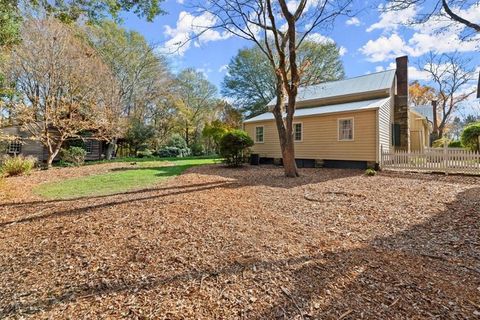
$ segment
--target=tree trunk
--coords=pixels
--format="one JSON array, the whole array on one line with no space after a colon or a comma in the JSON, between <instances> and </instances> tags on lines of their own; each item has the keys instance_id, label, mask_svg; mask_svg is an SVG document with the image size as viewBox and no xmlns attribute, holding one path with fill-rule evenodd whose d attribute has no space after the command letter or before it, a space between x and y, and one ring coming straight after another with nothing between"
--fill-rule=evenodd
<instances>
[{"instance_id":1,"label":"tree trunk","mask_svg":"<svg viewBox=\"0 0 480 320\"><path fill-rule=\"evenodd\" d=\"M299 176L298 171L295 160L295 156L293 139L288 139L288 136L287 138L287 142L283 148L282 149L283 163L286 177L297 177Z\"/></svg>"},{"instance_id":2,"label":"tree trunk","mask_svg":"<svg viewBox=\"0 0 480 320\"><path fill-rule=\"evenodd\" d=\"M58 147L51 151L49 150L47 161L47 169L53 168L52 167L52 165L54 160L58 153L60 149L60 147Z\"/></svg>"},{"instance_id":3,"label":"tree trunk","mask_svg":"<svg viewBox=\"0 0 480 320\"><path fill-rule=\"evenodd\" d=\"M437 134L437 139L439 139L443 138L444 130L444 125L443 121L440 125L439 127L438 125Z\"/></svg>"},{"instance_id":4,"label":"tree trunk","mask_svg":"<svg viewBox=\"0 0 480 320\"><path fill-rule=\"evenodd\" d=\"M290 130L288 130L289 126L288 116L286 125L283 118L282 107L284 100L284 95L282 87L283 83L278 75L277 82L277 101L273 111L277 127L281 149L283 161L284 171L286 177L297 177L299 176L295 160L295 156L293 136L293 132L292 128L293 126L292 119L290 119Z\"/></svg>"},{"instance_id":5,"label":"tree trunk","mask_svg":"<svg viewBox=\"0 0 480 320\"><path fill-rule=\"evenodd\" d=\"M108 143L106 153L106 160L111 160L112 156L113 153L116 145L116 138L114 138Z\"/></svg>"}]
</instances>

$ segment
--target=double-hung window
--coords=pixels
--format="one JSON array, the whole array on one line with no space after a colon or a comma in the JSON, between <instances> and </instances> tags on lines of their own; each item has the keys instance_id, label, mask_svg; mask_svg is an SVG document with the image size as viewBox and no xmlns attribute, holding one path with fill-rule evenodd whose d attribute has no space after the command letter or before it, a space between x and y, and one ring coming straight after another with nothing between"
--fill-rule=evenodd
<instances>
[{"instance_id":1,"label":"double-hung window","mask_svg":"<svg viewBox=\"0 0 480 320\"><path fill-rule=\"evenodd\" d=\"M93 145L93 141L91 140L86 140L85 143L85 150L87 154L91 154L92 153Z\"/></svg>"},{"instance_id":2,"label":"double-hung window","mask_svg":"<svg viewBox=\"0 0 480 320\"><path fill-rule=\"evenodd\" d=\"M299 142L301 142L303 138L303 127L302 123L294 123L293 125L294 133L293 131L294 137L294 141Z\"/></svg>"},{"instance_id":3,"label":"double-hung window","mask_svg":"<svg viewBox=\"0 0 480 320\"><path fill-rule=\"evenodd\" d=\"M354 139L354 119L352 118L344 118L342 119L338 119L338 140L341 141L353 141Z\"/></svg>"},{"instance_id":4,"label":"double-hung window","mask_svg":"<svg viewBox=\"0 0 480 320\"><path fill-rule=\"evenodd\" d=\"M255 128L255 143L263 143L264 141L264 127L262 126L258 126L256 127Z\"/></svg>"},{"instance_id":5,"label":"double-hung window","mask_svg":"<svg viewBox=\"0 0 480 320\"><path fill-rule=\"evenodd\" d=\"M20 154L21 152L21 146L22 146L20 141L13 141L9 143L8 148L8 153L11 154Z\"/></svg>"}]
</instances>

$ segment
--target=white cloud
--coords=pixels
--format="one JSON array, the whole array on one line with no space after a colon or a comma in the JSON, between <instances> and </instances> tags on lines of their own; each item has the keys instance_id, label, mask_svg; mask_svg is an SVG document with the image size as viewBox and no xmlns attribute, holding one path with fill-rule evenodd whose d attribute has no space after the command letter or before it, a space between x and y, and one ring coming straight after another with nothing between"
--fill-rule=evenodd
<instances>
[{"instance_id":1,"label":"white cloud","mask_svg":"<svg viewBox=\"0 0 480 320\"><path fill-rule=\"evenodd\" d=\"M335 41L331 38L323 35L319 33L310 33L310 34L306 36L306 40L312 41L318 43L334 43Z\"/></svg>"},{"instance_id":2,"label":"white cloud","mask_svg":"<svg viewBox=\"0 0 480 320\"><path fill-rule=\"evenodd\" d=\"M401 55L409 54L407 46L403 39L399 35L394 33L389 37L382 36L375 40L370 40L359 50L368 57L367 60L375 62L385 61Z\"/></svg>"},{"instance_id":3,"label":"white cloud","mask_svg":"<svg viewBox=\"0 0 480 320\"><path fill-rule=\"evenodd\" d=\"M306 36L306 40L318 43L320 44L335 43L335 41L331 38L327 36L325 36L319 33L312 33ZM346 47L342 46L339 46L339 52L340 56L341 56L345 55L348 51Z\"/></svg>"},{"instance_id":4,"label":"white cloud","mask_svg":"<svg viewBox=\"0 0 480 320\"><path fill-rule=\"evenodd\" d=\"M427 72L423 70L417 69L416 67L410 66L409 65L408 70L409 80L420 80L425 81L430 79L430 74Z\"/></svg>"},{"instance_id":5,"label":"white cloud","mask_svg":"<svg viewBox=\"0 0 480 320\"><path fill-rule=\"evenodd\" d=\"M228 71L228 65L222 65L218 70L218 72L222 73Z\"/></svg>"},{"instance_id":6,"label":"white cloud","mask_svg":"<svg viewBox=\"0 0 480 320\"><path fill-rule=\"evenodd\" d=\"M408 69L408 73L409 79L410 81L415 80L421 80L425 81L430 79L428 72L421 70L418 69L414 66L409 66ZM390 62L387 66L386 68L382 66L376 66L375 68L375 72L380 72L382 71L396 69L396 63L394 62Z\"/></svg>"},{"instance_id":7,"label":"white cloud","mask_svg":"<svg viewBox=\"0 0 480 320\"><path fill-rule=\"evenodd\" d=\"M164 32L165 36L170 37L161 50L164 53L183 55L190 48L192 43L197 47L208 42L224 40L230 37L230 33L224 32L222 33L213 29L209 29L217 24L217 19L210 13L206 12L198 16L195 16L187 12L183 11L179 14L175 29L167 25Z\"/></svg>"},{"instance_id":8,"label":"white cloud","mask_svg":"<svg viewBox=\"0 0 480 320\"><path fill-rule=\"evenodd\" d=\"M396 56L406 54L412 57L419 57L431 51L438 53L447 53L456 51L463 52L472 52L477 51L480 47L480 35L476 35L468 41L463 40L460 36L465 28L463 25L455 24L449 19L443 16L433 16L427 22L420 24L408 25L404 25L404 30L409 30L414 31L406 41L396 32L390 35L382 35L378 38L374 40L369 40L360 50L363 54L367 56L367 60L375 62L384 61L388 60ZM395 31L403 24L409 21L415 16L417 10L413 6L409 9L395 12L382 12L379 21L368 28L367 31L372 31L378 29L385 31ZM473 5L465 10L458 10L459 13L475 22L480 22L480 5Z\"/></svg>"},{"instance_id":9,"label":"white cloud","mask_svg":"<svg viewBox=\"0 0 480 320\"><path fill-rule=\"evenodd\" d=\"M360 26L361 24L360 20L356 17L353 17L351 18L346 21L346 25L353 26Z\"/></svg>"},{"instance_id":10,"label":"white cloud","mask_svg":"<svg viewBox=\"0 0 480 320\"><path fill-rule=\"evenodd\" d=\"M396 30L400 26L412 20L415 16L417 12L417 7L413 5L403 10L399 11L382 11L386 8L382 5L379 7L379 11L381 12L379 21L371 25L366 31L369 32L379 29L387 31L391 31Z\"/></svg>"}]
</instances>

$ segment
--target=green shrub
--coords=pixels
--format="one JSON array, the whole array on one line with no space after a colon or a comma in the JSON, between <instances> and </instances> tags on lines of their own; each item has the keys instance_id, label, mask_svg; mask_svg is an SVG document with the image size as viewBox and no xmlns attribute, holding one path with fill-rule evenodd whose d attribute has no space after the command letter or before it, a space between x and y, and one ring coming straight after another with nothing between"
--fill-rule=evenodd
<instances>
[{"instance_id":1,"label":"green shrub","mask_svg":"<svg viewBox=\"0 0 480 320\"><path fill-rule=\"evenodd\" d=\"M373 169L372 168L368 168L367 170L366 168L365 175L368 176L375 176L377 172Z\"/></svg>"},{"instance_id":2,"label":"green shrub","mask_svg":"<svg viewBox=\"0 0 480 320\"><path fill-rule=\"evenodd\" d=\"M166 146L156 152L156 155L163 158L172 157L185 157L190 156L191 152L189 148L185 148L181 149L176 147Z\"/></svg>"},{"instance_id":3,"label":"green shrub","mask_svg":"<svg viewBox=\"0 0 480 320\"><path fill-rule=\"evenodd\" d=\"M7 157L3 159L2 164L1 171L3 175L11 176L15 176L24 174L28 174L34 167L37 161L36 159L30 156L26 157L21 155L17 155L19 156Z\"/></svg>"},{"instance_id":4,"label":"green shrub","mask_svg":"<svg viewBox=\"0 0 480 320\"><path fill-rule=\"evenodd\" d=\"M154 137L155 133L153 126L145 124L142 120L138 119L132 119L129 127L125 133L124 138L129 145L133 150L133 154L136 155L136 152L140 150L143 146L147 144L148 141Z\"/></svg>"},{"instance_id":5,"label":"green shrub","mask_svg":"<svg viewBox=\"0 0 480 320\"><path fill-rule=\"evenodd\" d=\"M151 150L147 149L143 150L137 152L137 157L140 158L146 158L151 157L153 156L153 152Z\"/></svg>"},{"instance_id":6,"label":"green shrub","mask_svg":"<svg viewBox=\"0 0 480 320\"><path fill-rule=\"evenodd\" d=\"M237 167L241 165L244 153L249 147L253 146L254 142L248 135L245 131L239 130L233 130L223 135L220 141L220 152L221 156L225 158L226 164L233 167Z\"/></svg>"},{"instance_id":7,"label":"green shrub","mask_svg":"<svg viewBox=\"0 0 480 320\"><path fill-rule=\"evenodd\" d=\"M200 143L194 143L191 147L191 151L192 155L197 156L201 156L205 154L205 150L204 146Z\"/></svg>"},{"instance_id":8,"label":"green shrub","mask_svg":"<svg viewBox=\"0 0 480 320\"><path fill-rule=\"evenodd\" d=\"M80 147L79 147L72 146L67 149L62 149L60 152L60 156L61 160L65 163L69 163L75 166L80 166L84 164L86 155L87 154L86 150Z\"/></svg>"},{"instance_id":9,"label":"green shrub","mask_svg":"<svg viewBox=\"0 0 480 320\"><path fill-rule=\"evenodd\" d=\"M79 147L83 149L86 149L86 144L84 140L80 139L70 139L72 140L67 140L65 144L65 146L68 150L68 147Z\"/></svg>"},{"instance_id":10,"label":"green shrub","mask_svg":"<svg viewBox=\"0 0 480 320\"><path fill-rule=\"evenodd\" d=\"M448 145L450 142L450 140L444 137L436 140L432 142L432 147L437 148L443 148L446 143Z\"/></svg>"},{"instance_id":11,"label":"green shrub","mask_svg":"<svg viewBox=\"0 0 480 320\"><path fill-rule=\"evenodd\" d=\"M177 134L173 134L170 138L167 143L167 147L174 147L180 149L184 149L188 148L187 144L185 140L181 135Z\"/></svg>"},{"instance_id":12,"label":"green shrub","mask_svg":"<svg viewBox=\"0 0 480 320\"><path fill-rule=\"evenodd\" d=\"M463 131L461 137L461 141L464 146L474 151L476 151L480 152L480 122L476 122L467 126Z\"/></svg>"},{"instance_id":13,"label":"green shrub","mask_svg":"<svg viewBox=\"0 0 480 320\"><path fill-rule=\"evenodd\" d=\"M461 142L462 141L455 140L453 141L451 141L448 145L448 147L453 148L462 148L463 146Z\"/></svg>"}]
</instances>

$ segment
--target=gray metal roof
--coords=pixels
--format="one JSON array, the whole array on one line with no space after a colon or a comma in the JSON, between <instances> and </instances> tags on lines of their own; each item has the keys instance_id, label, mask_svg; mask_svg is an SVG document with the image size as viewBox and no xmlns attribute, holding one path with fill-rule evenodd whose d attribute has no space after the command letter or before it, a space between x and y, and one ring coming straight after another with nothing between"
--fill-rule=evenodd
<instances>
[{"instance_id":1,"label":"gray metal roof","mask_svg":"<svg viewBox=\"0 0 480 320\"><path fill-rule=\"evenodd\" d=\"M422 105L418 106L414 106L410 107L412 110L427 118L427 120L432 121L433 121L433 109L432 105Z\"/></svg>"},{"instance_id":2,"label":"gray metal roof","mask_svg":"<svg viewBox=\"0 0 480 320\"><path fill-rule=\"evenodd\" d=\"M342 80L327 82L316 85L308 86L299 88L297 99L297 102L342 96L390 89L392 86L396 70L387 70L385 71L379 72ZM268 105L269 106L275 105L276 99L275 97Z\"/></svg>"},{"instance_id":3,"label":"gray metal roof","mask_svg":"<svg viewBox=\"0 0 480 320\"><path fill-rule=\"evenodd\" d=\"M351 111L359 111L378 108L387 102L391 98L381 98L383 99L366 100L332 105L318 106L320 107L303 108L295 110L295 114L294 117L296 118L304 116L318 115ZM244 123L256 122L261 121L269 120L273 120L274 116L272 112L267 112L252 118L244 121Z\"/></svg>"}]
</instances>

